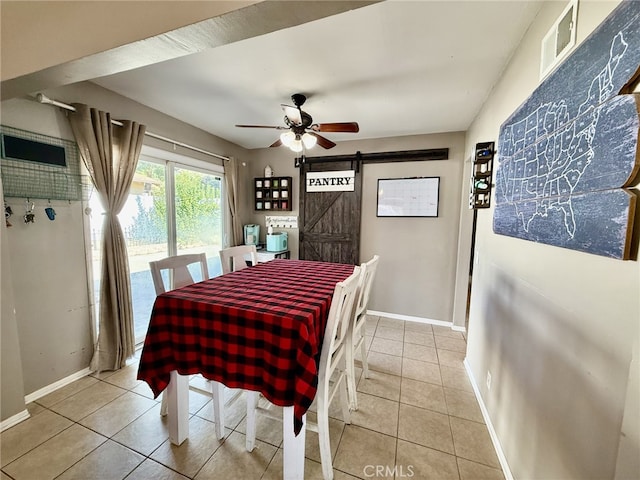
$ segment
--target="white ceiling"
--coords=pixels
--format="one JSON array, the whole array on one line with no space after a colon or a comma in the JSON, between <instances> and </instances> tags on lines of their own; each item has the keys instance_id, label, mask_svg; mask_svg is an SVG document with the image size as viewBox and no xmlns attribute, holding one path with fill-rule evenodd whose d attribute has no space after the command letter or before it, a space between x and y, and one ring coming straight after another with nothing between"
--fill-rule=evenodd
<instances>
[{"instance_id":1,"label":"white ceiling","mask_svg":"<svg viewBox=\"0 0 640 480\"><path fill-rule=\"evenodd\" d=\"M442 1L386 1L275 32L206 50L202 52L93 80L97 84L246 148L266 148L278 138L278 130L236 128L234 124L284 125L280 104L291 104L291 93L305 93L308 98L303 108L317 123L355 121L360 125L360 133L327 133L322 135L335 141L467 130L540 7L539 1Z\"/></svg>"}]
</instances>

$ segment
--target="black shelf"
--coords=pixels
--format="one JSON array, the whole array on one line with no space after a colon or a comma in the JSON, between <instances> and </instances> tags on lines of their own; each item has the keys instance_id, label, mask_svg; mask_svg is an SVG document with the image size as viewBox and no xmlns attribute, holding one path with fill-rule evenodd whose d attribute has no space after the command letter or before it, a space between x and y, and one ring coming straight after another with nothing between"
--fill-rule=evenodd
<instances>
[{"instance_id":1,"label":"black shelf","mask_svg":"<svg viewBox=\"0 0 640 480\"><path fill-rule=\"evenodd\" d=\"M491 171L486 171L484 172L475 172L474 175L475 178L485 178L493 176Z\"/></svg>"},{"instance_id":2,"label":"black shelf","mask_svg":"<svg viewBox=\"0 0 640 480\"><path fill-rule=\"evenodd\" d=\"M490 208L491 191L492 185L491 181L492 173L492 167L495 151L495 146L494 142L483 142L476 144L472 170L472 175L470 183L470 201L469 206L471 209ZM480 182L487 185L486 187L479 187L476 185Z\"/></svg>"},{"instance_id":3,"label":"black shelf","mask_svg":"<svg viewBox=\"0 0 640 480\"><path fill-rule=\"evenodd\" d=\"M291 196L292 190L292 177L256 177L254 180L254 209L257 211L292 211L292 200Z\"/></svg>"}]
</instances>

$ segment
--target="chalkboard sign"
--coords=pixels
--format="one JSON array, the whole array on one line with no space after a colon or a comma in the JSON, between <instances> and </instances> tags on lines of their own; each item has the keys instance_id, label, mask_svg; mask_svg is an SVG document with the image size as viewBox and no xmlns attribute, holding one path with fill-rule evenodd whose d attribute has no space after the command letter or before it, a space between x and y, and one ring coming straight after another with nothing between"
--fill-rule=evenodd
<instances>
[{"instance_id":1,"label":"chalkboard sign","mask_svg":"<svg viewBox=\"0 0 640 480\"><path fill-rule=\"evenodd\" d=\"M440 177L421 177L417 178L378 179L377 204L377 217L438 217L439 185Z\"/></svg>"},{"instance_id":2,"label":"chalkboard sign","mask_svg":"<svg viewBox=\"0 0 640 480\"><path fill-rule=\"evenodd\" d=\"M24 160L57 166L66 167L65 147L54 145L8 135L2 135L2 157L11 159Z\"/></svg>"}]
</instances>

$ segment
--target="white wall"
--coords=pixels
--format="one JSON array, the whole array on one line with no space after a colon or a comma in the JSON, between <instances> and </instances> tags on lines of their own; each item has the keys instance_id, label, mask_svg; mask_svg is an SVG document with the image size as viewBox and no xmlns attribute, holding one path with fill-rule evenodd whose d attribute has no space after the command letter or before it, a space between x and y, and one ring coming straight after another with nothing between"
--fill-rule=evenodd
<instances>
[{"instance_id":1,"label":"white wall","mask_svg":"<svg viewBox=\"0 0 640 480\"><path fill-rule=\"evenodd\" d=\"M561 479L613 478L616 471L640 473L638 462L638 395L627 391L638 392L637 364L640 309L638 294L640 287L640 269L637 261L621 261L493 234L492 229L493 209L478 211L477 241L469 323L467 360L514 478ZM467 134L466 150L470 156L474 143L497 137L500 125L538 86L540 40L564 7L559 1L545 4L495 89ZM613 2L583 2L579 6L578 41L582 41L617 4ZM624 455L618 457L624 417ZM491 390L487 388L485 379L489 370L492 377ZM632 360L636 364L634 376L629 370Z\"/></svg>"},{"instance_id":2,"label":"white wall","mask_svg":"<svg viewBox=\"0 0 640 480\"><path fill-rule=\"evenodd\" d=\"M459 217L461 204L461 188L467 188L467 182L462 178L464 163L463 154L464 132L432 135L399 137L383 139L342 142L331 150L314 149L308 156L353 155L358 151L367 153L438 148L449 148L449 160L365 164L362 170L363 179L360 260L365 262L377 253L381 258L370 302L370 309L395 314L448 322L452 322L457 260ZM399 178L417 176L440 176L439 214L437 218L376 218L377 192L377 179L382 178ZM294 153L282 148L252 150L252 159L244 169L243 191L245 218L260 225L263 239L265 230L264 214L252 211L252 177L263 176L265 166L270 164L276 176L293 176L293 215L299 216L299 172L294 166ZM293 259L298 257L298 230L288 232Z\"/></svg>"},{"instance_id":3,"label":"white wall","mask_svg":"<svg viewBox=\"0 0 640 480\"><path fill-rule=\"evenodd\" d=\"M48 200L32 200L35 204L36 221L32 224L26 224L20 219L25 210L25 200L21 199L7 199L16 214L8 235L9 254L12 258L11 271L17 315L25 393L31 393L57 380L71 375L87 367L93 353L90 321L90 307L86 271L83 226L83 206L81 202L50 201L56 212L55 220L50 222L43 211L48 205Z\"/></svg>"},{"instance_id":4,"label":"white wall","mask_svg":"<svg viewBox=\"0 0 640 480\"><path fill-rule=\"evenodd\" d=\"M12 227L7 230L7 250L11 260L11 270L7 280L12 284L15 302L18 337L22 359L15 365L21 367L24 379L24 396L86 368L92 356L90 312L83 229L83 206L81 202L53 201L51 203L57 214L55 221L49 221L43 211L49 201L34 199L36 219L33 224L26 224L21 220L25 210L26 198L6 198L7 203L13 208ZM5 125L59 138L71 139L70 129L65 125L66 119L54 109L25 100L2 102L2 121Z\"/></svg>"},{"instance_id":5,"label":"white wall","mask_svg":"<svg viewBox=\"0 0 640 480\"><path fill-rule=\"evenodd\" d=\"M0 391L0 419L4 420L17 415L24 411L25 407L22 369L16 367L21 364L20 345L18 339L18 335L13 288L13 283L11 277L11 258L9 254L7 229L4 222L0 226L0 343L0 377L2 384ZM3 194L2 182L0 182L0 195Z\"/></svg>"}]
</instances>

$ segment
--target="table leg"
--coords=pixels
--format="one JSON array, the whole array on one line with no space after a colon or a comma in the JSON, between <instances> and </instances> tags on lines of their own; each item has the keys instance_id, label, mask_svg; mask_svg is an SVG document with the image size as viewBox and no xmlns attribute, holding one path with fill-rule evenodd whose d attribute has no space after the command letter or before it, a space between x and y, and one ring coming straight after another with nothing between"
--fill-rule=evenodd
<instances>
[{"instance_id":1,"label":"table leg","mask_svg":"<svg viewBox=\"0 0 640 480\"><path fill-rule=\"evenodd\" d=\"M171 442L176 445L180 445L189 435L189 390L188 385L189 377L178 374L177 371L171 371L170 376L170 382L167 388L167 396L168 416L169 438Z\"/></svg>"},{"instance_id":2,"label":"table leg","mask_svg":"<svg viewBox=\"0 0 640 480\"><path fill-rule=\"evenodd\" d=\"M247 390L245 394L247 405L246 428L246 450L251 453L255 447L256 429L256 412L259 396L259 392Z\"/></svg>"},{"instance_id":3,"label":"table leg","mask_svg":"<svg viewBox=\"0 0 640 480\"><path fill-rule=\"evenodd\" d=\"M219 440L222 440L225 436L224 410L225 406L224 393L224 386L222 383L215 381L211 381L213 404L215 427L216 435Z\"/></svg>"},{"instance_id":4,"label":"table leg","mask_svg":"<svg viewBox=\"0 0 640 480\"><path fill-rule=\"evenodd\" d=\"M306 421L306 413L303 417L303 426L298 436L294 436L294 421L293 417L294 411L294 406L286 406L283 412L283 453L284 457L283 462L283 476L284 480L304 480L305 449Z\"/></svg>"}]
</instances>

